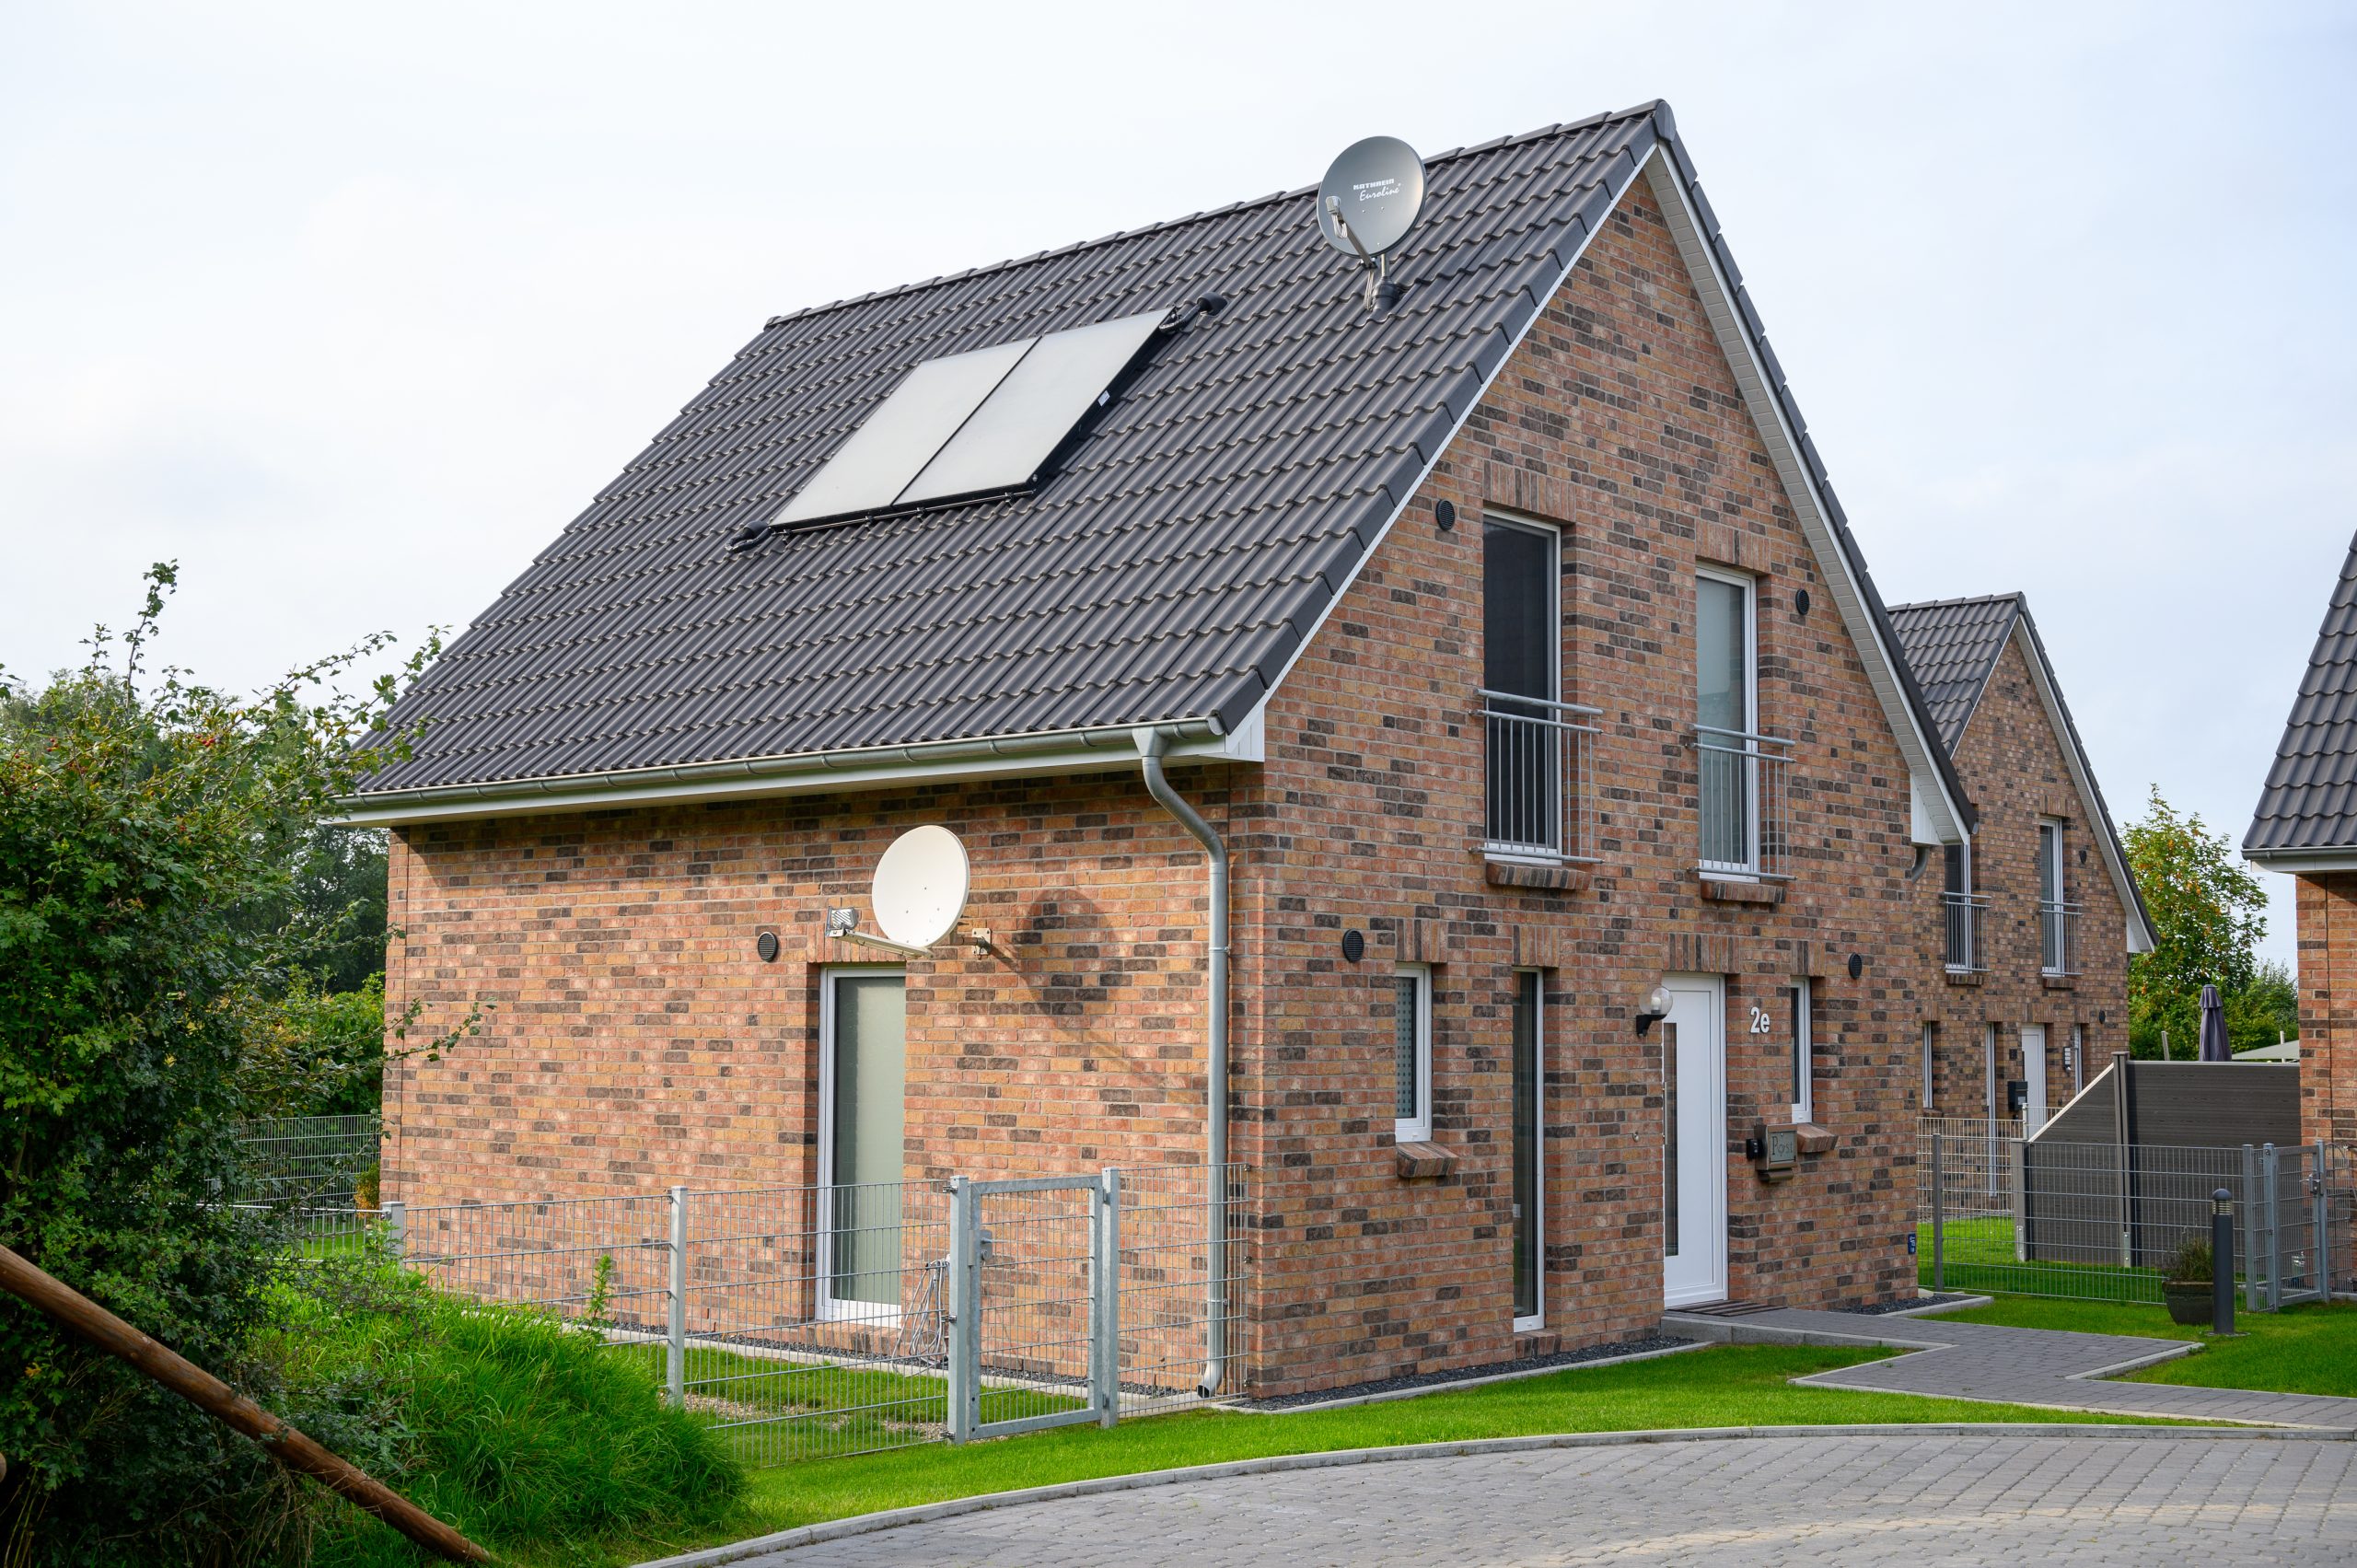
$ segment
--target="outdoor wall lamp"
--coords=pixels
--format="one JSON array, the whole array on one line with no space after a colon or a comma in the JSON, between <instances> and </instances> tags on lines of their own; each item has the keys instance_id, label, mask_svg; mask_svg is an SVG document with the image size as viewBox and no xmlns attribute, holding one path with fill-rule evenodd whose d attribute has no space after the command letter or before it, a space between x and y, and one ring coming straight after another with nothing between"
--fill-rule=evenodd
<instances>
[{"instance_id":1,"label":"outdoor wall lamp","mask_svg":"<svg viewBox=\"0 0 2357 1568\"><path fill-rule=\"evenodd\" d=\"M1657 982L1645 996L1636 1016L1635 1023L1637 1038L1643 1039L1648 1034L1652 1026L1668 1016L1673 1007L1673 999L1666 985Z\"/></svg>"}]
</instances>

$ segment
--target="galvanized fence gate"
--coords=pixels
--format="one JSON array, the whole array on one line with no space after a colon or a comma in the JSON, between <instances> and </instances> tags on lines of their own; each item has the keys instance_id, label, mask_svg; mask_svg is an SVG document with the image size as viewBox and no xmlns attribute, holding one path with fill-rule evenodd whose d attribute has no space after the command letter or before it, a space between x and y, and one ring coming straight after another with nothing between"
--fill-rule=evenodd
<instances>
[{"instance_id":1,"label":"galvanized fence gate","mask_svg":"<svg viewBox=\"0 0 2357 1568\"><path fill-rule=\"evenodd\" d=\"M1921 1282L1934 1289L1988 1290L2081 1299L2157 1302L2169 1255L2187 1238L2207 1240L2216 1192L2225 1192L2235 1215L2235 1272L2248 1309L2266 1310L2321 1298L2352 1283L2351 1151L2331 1144L2203 1148L2026 1139L2012 1128L1945 1121L1925 1132L1921 1160L1918 1256Z\"/></svg>"},{"instance_id":2,"label":"galvanized fence gate","mask_svg":"<svg viewBox=\"0 0 2357 1568\"><path fill-rule=\"evenodd\" d=\"M638 1360L670 1399L726 1432L752 1464L992 1436L1194 1405L1210 1347L1231 1340L1245 1227L1233 1214L1213 1225L1213 1206L1241 1203L1240 1170L1176 1166L1107 1169L1090 1175L710 1191L687 1188L571 1199L353 1209L280 1209L291 1252L323 1259L385 1245L442 1289L483 1301L528 1305L599 1332L614 1353Z\"/></svg>"}]
</instances>

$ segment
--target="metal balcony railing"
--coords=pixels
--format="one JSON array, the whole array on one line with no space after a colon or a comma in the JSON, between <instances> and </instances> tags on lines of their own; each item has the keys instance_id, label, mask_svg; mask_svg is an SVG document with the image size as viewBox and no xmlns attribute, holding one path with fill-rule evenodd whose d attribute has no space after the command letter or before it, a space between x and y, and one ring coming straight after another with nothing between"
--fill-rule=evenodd
<instances>
[{"instance_id":1,"label":"metal balcony railing","mask_svg":"<svg viewBox=\"0 0 2357 1568\"><path fill-rule=\"evenodd\" d=\"M1486 690L1478 691L1486 741L1485 854L1561 864L1586 864L1594 861L1591 751L1600 709Z\"/></svg>"},{"instance_id":2,"label":"metal balcony railing","mask_svg":"<svg viewBox=\"0 0 2357 1568\"><path fill-rule=\"evenodd\" d=\"M2041 970L2045 974L2061 976L2076 974L2076 935L2080 908L2077 904L2062 901L2044 901L2039 906Z\"/></svg>"},{"instance_id":3,"label":"metal balcony railing","mask_svg":"<svg viewBox=\"0 0 2357 1568\"><path fill-rule=\"evenodd\" d=\"M1705 871L1767 879L1788 878L1789 820L1786 779L1794 743L1788 738L1698 725L1697 735L1701 868Z\"/></svg>"},{"instance_id":4,"label":"metal balcony railing","mask_svg":"<svg viewBox=\"0 0 2357 1568\"><path fill-rule=\"evenodd\" d=\"M1990 906L1987 896L1943 891L1942 898L1945 929L1945 963L1948 970L1959 972L1977 972L1987 969L1981 943L1982 912Z\"/></svg>"}]
</instances>

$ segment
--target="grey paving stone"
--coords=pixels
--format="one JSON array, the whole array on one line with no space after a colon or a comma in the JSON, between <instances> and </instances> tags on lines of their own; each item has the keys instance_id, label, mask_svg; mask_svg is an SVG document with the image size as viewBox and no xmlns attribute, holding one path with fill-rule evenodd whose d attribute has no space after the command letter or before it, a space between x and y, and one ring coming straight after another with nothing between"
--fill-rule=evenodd
<instances>
[{"instance_id":1,"label":"grey paving stone","mask_svg":"<svg viewBox=\"0 0 2357 1568\"><path fill-rule=\"evenodd\" d=\"M1990 1435L1771 1437L1430 1458L1199 1481L994 1509L747 1560L768 1568L963 1564L1080 1568L1116 1564L1220 1564L1241 1568L1363 1568L1410 1563L1582 1564L1958 1564L2062 1561L2105 1568L2230 1551L2237 1565L2344 1563L2357 1558L2357 1444L2340 1440L2213 1438L2177 1441L2002 1434Z\"/></svg>"}]
</instances>

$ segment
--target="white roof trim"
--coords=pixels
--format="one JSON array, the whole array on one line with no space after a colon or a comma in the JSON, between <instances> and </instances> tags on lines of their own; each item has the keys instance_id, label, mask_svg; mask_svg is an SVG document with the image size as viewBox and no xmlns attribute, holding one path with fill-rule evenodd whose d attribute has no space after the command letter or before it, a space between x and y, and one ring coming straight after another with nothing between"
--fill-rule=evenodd
<instances>
[{"instance_id":1,"label":"white roof trim","mask_svg":"<svg viewBox=\"0 0 2357 1568\"><path fill-rule=\"evenodd\" d=\"M1867 674L1907 761L1922 820L1943 842L1968 842L1968 812L1950 794L1936 757L1937 738L1923 732L1905 694L1896 649L1885 644L1866 606L1863 587L1833 529L1823 498L1801 458L1797 434L1790 428L1734 301L1734 293L1706 239L1682 179L1673 170L1654 187L1663 197L1663 213L1755 424L1813 551L1828 575L1826 585L1854 643L1867 654Z\"/></svg>"}]
</instances>

